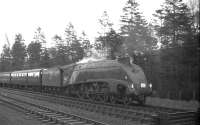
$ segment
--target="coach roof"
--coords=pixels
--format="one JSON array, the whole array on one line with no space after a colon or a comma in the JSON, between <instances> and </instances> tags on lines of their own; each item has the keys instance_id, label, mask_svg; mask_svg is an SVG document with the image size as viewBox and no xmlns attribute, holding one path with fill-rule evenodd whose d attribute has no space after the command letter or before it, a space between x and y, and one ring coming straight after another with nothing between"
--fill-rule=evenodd
<instances>
[{"instance_id":1,"label":"coach roof","mask_svg":"<svg viewBox=\"0 0 200 125\"><path fill-rule=\"evenodd\" d=\"M31 70L26 70L14 71L10 73L23 73L26 72L24 73L33 72L38 72L43 69L29 69Z\"/></svg>"}]
</instances>

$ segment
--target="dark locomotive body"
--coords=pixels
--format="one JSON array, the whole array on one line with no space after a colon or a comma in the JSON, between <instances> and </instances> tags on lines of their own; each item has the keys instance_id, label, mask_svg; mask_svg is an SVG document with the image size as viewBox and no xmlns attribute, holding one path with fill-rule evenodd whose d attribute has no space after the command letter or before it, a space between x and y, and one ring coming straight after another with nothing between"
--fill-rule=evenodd
<instances>
[{"instance_id":1,"label":"dark locomotive body","mask_svg":"<svg viewBox=\"0 0 200 125\"><path fill-rule=\"evenodd\" d=\"M1 86L12 86L20 88L31 88L36 90L43 91L51 93L55 93L74 96L81 98L93 99L95 100L115 102L117 101L128 102L135 100L141 102L139 103L144 103L145 97L151 94L151 85L147 83L145 76L141 68L134 64L123 64L116 61L110 60L103 60L105 61L88 62L90 63L73 64L60 67L56 67L47 69L40 69L26 70L10 72L0 73L0 80Z\"/></svg>"}]
</instances>

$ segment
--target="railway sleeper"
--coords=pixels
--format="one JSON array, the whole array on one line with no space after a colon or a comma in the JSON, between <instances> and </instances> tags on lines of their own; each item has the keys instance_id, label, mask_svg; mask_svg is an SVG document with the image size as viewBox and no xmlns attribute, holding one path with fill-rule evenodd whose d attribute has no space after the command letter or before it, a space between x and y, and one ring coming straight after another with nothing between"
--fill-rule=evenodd
<instances>
[{"instance_id":1,"label":"railway sleeper","mask_svg":"<svg viewBox=\"0 0 200 125\"><path fill-rule=\"evenodd\" d=\"M54 116L50 118L54 121L54 122L59 123L60 119L63 119L67 117L65 116Z\"/></svg>"},{"instance_id":2,"label":"railway sleeper","mask_svg":"<svg viewBox=\"0 0 200 125\"><path fill-rule=\"evenodd\" d=\"M48 123L52 121L49 119L44 119L40 121L44 122L42 123Z\"/></svg>"},{"instance_id":3,"label":"railway sleeper","mask_svg":"<svg viewBox=\"0 0 200 125\"><path fill-rule=\"evenodd\" d=\"M70 122L77 122L77 120L76 119L72 119L64 118L60 120L58 120L58 123L65 124L69 123Z\"/></svg>"},{"instance_id":4,"label":"railway sleeper","mask_svg":"<svg viewBox=\"0 0 200 125\"><path fill-rule=\"evenodd\" d=\"M44 113L43 116L45 118L49 118L58 114L54 113Z\"/></svg>"},{"instance_id":5,"label":"railway sleeper","mask_svg":"<svg viewBox=\"0 0 200 125\"><path fill-rule=\"evenodd\" d=\"M73 121L75 122L71 122L67 124L71 125L78 124L76 125L80 124L78 125L83 124L86 122L78 121Z\"/></svg>"}]
</instances>

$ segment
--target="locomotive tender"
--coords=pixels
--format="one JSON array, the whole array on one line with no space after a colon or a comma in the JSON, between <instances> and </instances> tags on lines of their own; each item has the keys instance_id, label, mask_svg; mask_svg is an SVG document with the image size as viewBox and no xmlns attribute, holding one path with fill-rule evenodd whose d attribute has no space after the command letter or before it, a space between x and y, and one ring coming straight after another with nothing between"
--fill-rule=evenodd
<instances>
[{"instance_id":1,"label":"locomotive tender","mask_svg":"<svg viewBox=\"0 0 200 125\"><path fill-rule=\"evenodd\" d=\"M0 86L19 88L28 89L45 92L54 93L73 96L81 98L85 98L95 100L108 102L115 103L116 101L120 101L124 103L129 103L133 101L137 101L141 104L145 104L145 97L151 94L152 90L152 85L147 82L145 75L141 68L137 65L128 63L124 64L114 60L104 60L102 61L98 61L86 63L79 63L81 64L76 63L64 66L45 69L39 69L25 70L10 72L4 72L0 73Z\"/></svg>"}]
</instances>

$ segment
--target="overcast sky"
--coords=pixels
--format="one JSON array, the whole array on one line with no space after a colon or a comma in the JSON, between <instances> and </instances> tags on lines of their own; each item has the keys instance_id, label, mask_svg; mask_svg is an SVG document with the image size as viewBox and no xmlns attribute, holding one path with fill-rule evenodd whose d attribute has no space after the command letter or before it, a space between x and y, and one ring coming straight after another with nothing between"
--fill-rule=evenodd
<instances>
[{"instance_id":1,"label":"overcast sky","mask_svg":"<svg viewBox=\"0 0 200 125\"><path fill-rule=\"evenodd\" d=\"M120 23L120 15L122 15L122 10L127 0L0 0L0 53L3 45L6 43L5 35L6 33L11 44L14 42L14 37L16 33L21 33L25 41L26 45L32 40L37 27L40 26L45 34L47 40L51 45L52 41L52 37L56 34L62 35L64 34L64 30L70 21L74 25L76 32L80 33L84 30L89 37L91 41L94 41L93 37L97 36L99 26L98 19L103 15L103 11L107 11L109 16L111 20L114 24L117 29ZM160 8L160 4L165 0L138 0L140 5L140 9L149 20L156 9Z\"/></svg>"}]
</instances>

